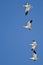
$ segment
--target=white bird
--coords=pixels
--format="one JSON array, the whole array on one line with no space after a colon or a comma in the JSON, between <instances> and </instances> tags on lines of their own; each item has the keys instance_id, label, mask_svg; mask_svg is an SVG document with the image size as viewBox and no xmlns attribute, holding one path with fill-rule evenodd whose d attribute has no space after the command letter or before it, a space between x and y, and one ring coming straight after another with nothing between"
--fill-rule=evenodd
<instances>
[{"instance_id":1,"label":"white bird","mask_svg":"<svg viewBox=\"0 0 43 65\"><path fill-rule=\"evenodd\" d=\"M33 55L33 57L29 58L35 61L38 60L36 52L34 50Z\"/></svg>"},{"instance_id":2,"label":"white bird","mask_svg":"<svg viewBox=\"0 0 43 65\"><path fill-rule=\"evenodd\" d=\"M25 15L27 15L29 11L32 6L31 5L27 3L28 4L22 6L26 8L25 11Z\"/></svg>"},{"instance_id":3,"label":"white bird","mask_svg":"<svg viewBox=\"0 0 43 65\"><path fill-rule=\"evenodd\" d=\"M26 26L22 26L25 28L29 29L30 30L31 29L32 21L31 19L30 22L29 20Z\"/></svg>"},{"instance_id":4,"label":"white bird","mask_svg":"<svg viewBox=\"0 0 43 65\"><path fill-rule=\"evenodd\" d=\"M37 44L38 43L34 40L31 42L33 43L28 45L32 45L32 49L30 50L34 50L36 48Z\"/></svg>"}]
</instances>

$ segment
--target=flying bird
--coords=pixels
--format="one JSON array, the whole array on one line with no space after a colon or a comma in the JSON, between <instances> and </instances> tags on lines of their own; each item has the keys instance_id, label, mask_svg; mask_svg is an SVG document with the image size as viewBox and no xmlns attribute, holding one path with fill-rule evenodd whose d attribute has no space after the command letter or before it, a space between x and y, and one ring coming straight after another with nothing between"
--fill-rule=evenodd
<instances>
[{"instance_id":1,"label":"flying bird","mask_svg":"<svg viewBox=\"0 0 43 65\"><path fill-rule=\"evenodd\" d=\"M27 15L29 11L32 6L31 5L27 3L28 4L22 6L25 7L25 15Z\"/></svg>"},{"instance_id":2,"label":"flying bird","mask_svg":"<svg viewBox=\"0 0 43 65\"><path fill-rule=\"evenodd\" d=\"M34 50L36 48L37 44L38 43L34 40L31 42L33 43L28 45L32 45L32 49L30 50Z\"/></svg>"},{"instance_id":3,"label":"flying bird","mask_svg":"<svg viewBox=\"0 0 43 65\"><path fill-rule=\"evenodd\" d=\"M35 61L38 60L36 51L33 51L33 57L29 58Z\"/></svg>"},{"instance_id":4,"label":"flying bird","mask_svg":"<svg viewBox=\"0 0 43 65\"><path fill-rule=\"evenodd\" d=\"M23 26L23 27L28 29L31 30L32 20L29 20L26 26Z\"/></svg>"}]
</instances>

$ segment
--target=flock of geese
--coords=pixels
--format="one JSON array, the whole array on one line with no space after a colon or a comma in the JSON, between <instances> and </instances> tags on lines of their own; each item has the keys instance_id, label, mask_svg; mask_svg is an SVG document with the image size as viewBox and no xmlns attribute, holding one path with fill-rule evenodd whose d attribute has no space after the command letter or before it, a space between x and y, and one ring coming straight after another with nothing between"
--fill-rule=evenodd
<instances>
[{"instance_id":1,"label":"flock of geese","mask_svg":"<svg viewBox=\"0 0 43 65\"><path fill-rule=\"evenodd\" d=\"M34 39L32 42L32 44L28 44L32 46L31 50L33 53L33 57L29 58L35 61L39 58L37 58L37 54L35 50L35 49L37 45L37 43ZM22 6L25 7L25 15L27 15L29 11L32 7L31 5L27 3L28 4ZM25 28L31 30L32 26L32 20L29 20L27 24L28 25L22 26Z\"/></svg>"}]
</instances>

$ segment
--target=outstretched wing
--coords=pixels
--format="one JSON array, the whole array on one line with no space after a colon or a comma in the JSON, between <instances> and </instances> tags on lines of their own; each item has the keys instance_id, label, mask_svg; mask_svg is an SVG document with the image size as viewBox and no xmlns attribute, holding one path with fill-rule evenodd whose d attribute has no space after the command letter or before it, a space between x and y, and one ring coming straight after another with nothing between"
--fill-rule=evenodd
<instances>
[{"instance_id":1,"label":"outstretched wing","mask_svg":"<svg viewBox=\"0 0 43 65\"><path fill-rule=\"evenodd\" d=\"M37 46L37 42L35 41L32 42L33 46Z\"/></svg>"},{"instance_id":2,"label":"outstretched wing","mask_svg":"<svg viewBox=\"0 0 43 65\"><path fill-rule=\"evenodd\" d=\"M33 53L33 57L36 58L37 58L37 54Z\"/></svg>"},{"instance_id":3,"label":"outstretched wing","mask_svg":"<svg viewBox=\"0 0 43 65\"><path fill-rule=\"evenodd\" d=\"M30 7L26 7L25 12L26 12L30 10Z\"/></svg>"},{"instance_id":4,"label":"outstretched wing","mask_svg":"<svg viewBox=\"0 0 43 65\"><path fill-rule=\"evenodd\" d=\"M31 24L29 20L28 22L27 25L30 29L31 28Z\"/></svg>"},{"instance_id":5,"label":"outstretched wing","mask_svg":"<svg viewBox=\"0 0 43 65\"><path fill-rule=\"evenodd\" d=\"M27 26L30 24L30 21L28 21Z\"/></svg>"},{"instance_id":6,"label":"outstretched wing","mask_svg":"<svg viewBox=\"0 0 43 65\"><path fill-rule=\"evenodd\" d=\"M31 7L32 6L28 4L24 7L26 7L25 11L25 15L27 15Z\"/></svg>"}]
</instances>

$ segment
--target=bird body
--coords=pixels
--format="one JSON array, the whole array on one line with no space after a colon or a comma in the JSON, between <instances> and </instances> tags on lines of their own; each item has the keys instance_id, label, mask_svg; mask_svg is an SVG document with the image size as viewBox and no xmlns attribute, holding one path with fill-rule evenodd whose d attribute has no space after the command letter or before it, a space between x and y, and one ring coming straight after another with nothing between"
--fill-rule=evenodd
<instances>
[{"instance_id":1,"label":"bird body","mask_svg":"<svg viewBox=\"0 0 43 65\"><path fill-rule=\"evenodd\" d=\"M23 27L29 29L30 31L31 27L32 21L31 19L30 22L29 20L26 26Z\"/></svg>"},{"instance_id":2,"label":"bird body","mask_svg":"<svg viewBox=\"0 0 43 65\"><path fill-rule=\"evenodd\" d=\"M25 15L27 15L31 7L31 5L27 3L28 4L22 6L26 8L25 11Z\"/></svg>"},{"instance_id":3,"label":"bird body","mask_svg":"<svg viewBox=\"0 0 43 65\"><path fill-rule=\"evenodd\" d=\"M29 58L35 61L38 60L37 55L37 54L33 52L33 57Z\"/></svg>"},{"instance_id":4,"label":"bird body","mask_svg":"<svg viewBox=\"0 0 43 65\"><path fill-rule=\"evenodd\" d=\"M32 45L32 50L34 50L36 48L37 44L37 42L35 40L32 42L33 43L28 45Z\"/></svg>"}]
</instances>

